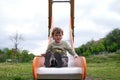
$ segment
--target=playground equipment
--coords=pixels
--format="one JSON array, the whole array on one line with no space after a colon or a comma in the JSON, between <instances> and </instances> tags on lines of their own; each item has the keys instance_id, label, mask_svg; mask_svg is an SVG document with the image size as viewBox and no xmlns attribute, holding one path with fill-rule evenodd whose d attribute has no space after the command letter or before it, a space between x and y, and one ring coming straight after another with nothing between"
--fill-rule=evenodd
<instances>
[{"instance_id":1,"label":"playground equipment","mask_svg":"<svg viewBox=\"0 0 120 80\"><path fill-rule=\"evenodd\" d=\"M54 68L52 67L53 68L44 67L44 62L45 60L44 55L46 54L42 54L42 55L35 57L33 61L32 68L34 80L43 79L74 79L85 80L86 76L86 61L85 57L81 56L80 55L77 59L73 59L72 55L71 57L70 55L69 58L68 67L55 68L54 66ZM49 18L48 22L49 24L48 29L49 27L48 40L48 45L51 41L51 32L53 28L52 23L52 4L56 2L65 2L70 3L71 10L70 11L71 15L70 13L70 34L69 32L70 36L70 44L73 50L74 50L74 0L68 0L70 1L66 0L66 1L61 0L63 1L48 0L49 8Z\"/></svg>"}]
</instances>

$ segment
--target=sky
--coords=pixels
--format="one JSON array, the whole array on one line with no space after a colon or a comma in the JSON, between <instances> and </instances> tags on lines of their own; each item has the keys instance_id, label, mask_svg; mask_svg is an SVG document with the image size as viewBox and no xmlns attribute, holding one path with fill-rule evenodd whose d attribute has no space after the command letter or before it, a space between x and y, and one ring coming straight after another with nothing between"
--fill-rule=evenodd
<instances>
[{"instance_id":1,"label":"sky","mask_svg":"<svg viewBox=\"0 0 120 80\"><path fill-rule=\"evenodd\" d=\"M47 48L48 42L48 0L0 0L0 49L6 48L12 48L14 47L13 43L10 39L10 36L14 36L17 32L18 33L22 36L24 40L22 41L19 42L21 43L17 46L20 50L24 50L24 49L29 51L29 53L34 53L35 55L39 55L42 53L44 53ZM75 9L74 14L75 12L74 23L74 27L75 25L74 32L75 37L74 38L74 46L77 47L81 46L81 45L86 43L91 40L98 40L105 37L109 32L116 28L120 28L120 0L75 0ZM53 6L53 26L61 27L64 31L64 33L63 40L69 41L68 33L69 35L69 29L70 11L70 4L68 3L54 3Z\"/></svg>"}]
</instances>

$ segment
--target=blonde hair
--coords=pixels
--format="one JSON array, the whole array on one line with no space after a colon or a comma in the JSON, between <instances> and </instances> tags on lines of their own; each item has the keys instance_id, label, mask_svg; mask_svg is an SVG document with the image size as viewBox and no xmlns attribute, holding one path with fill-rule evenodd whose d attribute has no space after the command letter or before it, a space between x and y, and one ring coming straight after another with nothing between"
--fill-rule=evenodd
<instances>
[{"instance_id":1,"label":"blonde hair","mask_svg":"<svg viewBox=\"0 0 120 80\"><path fill-rule=\"evenodd\" d=\"M55 27L52 31L52 38L54 34L58 34L62 33L63 36L63 30L61 28L57 27Z\"/></svg>"}]
</instances>

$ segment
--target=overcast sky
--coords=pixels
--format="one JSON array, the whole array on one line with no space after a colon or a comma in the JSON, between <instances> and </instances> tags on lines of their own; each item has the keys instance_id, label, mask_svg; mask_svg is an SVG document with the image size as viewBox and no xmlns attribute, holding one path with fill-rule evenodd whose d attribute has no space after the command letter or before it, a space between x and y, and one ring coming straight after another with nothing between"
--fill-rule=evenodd
<instances>
[{"instance_id":1,"label":"overcast sky","mask_svg":"<svg viewBox=\"0 0 120 80\"><path fill-rule=\"evenodd\" d=\"M44 53L47 47L48 39L48 0L0 0L0 49L8 47L9 48L10 48L14 47L12 42L9 38L10 36L15 35L16 31L17 32L22 35L24 39L18 47L22 50L25 49L29 51L31 53L35 53L35 55L39 55L40 53ZM92 40L97 40L104 37L112 30L116 28L120 28L120 0L75 0L75 19L74 17L75 23L75 34L75 40L74 44L76 48L77 47L81 45L86 43L88 41ZM57 26L62 28L64 31L63 41L64 40L69 40L68 34L69 32L69 24L70 12L69 14L70 8L70 4L68 3L56 3L54 4L53 5L53 26Z\"/></svg>"}]
</instances>

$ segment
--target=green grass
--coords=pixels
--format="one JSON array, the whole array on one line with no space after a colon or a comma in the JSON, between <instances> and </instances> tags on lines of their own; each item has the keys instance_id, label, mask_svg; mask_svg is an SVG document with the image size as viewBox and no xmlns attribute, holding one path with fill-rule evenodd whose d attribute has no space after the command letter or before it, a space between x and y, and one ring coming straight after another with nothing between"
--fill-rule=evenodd
<instances>
[{"instance_id":1,"label":"green grass","mask_svg":"<svg viewBox=\"0 0 120 80\"><path fill-rule=\"evenodd\" d=\"M0 63L0 80L33 80L32 75L32 67L31 63L20 63L16 64L8 63Z\"/></svg>"},{"instance_id":2,"label":"green grass","mask_svg":"<svg viewBox=\"0 0 120 80\"><path fill-rule=\"evenodd\" d=\"M86 58L87 62L87 76L92 78L94 80L120 80L120 55L118 54L110 54L108 55L104 55L94 56Z\"/></svg>"},{"instance_id":3,"label":"green grass","mask_svg":"<svg viewBox=\"0 0 120 80\"><path fill-rule=\"evenodd\" d=\"M88 80L120 80L120 54L104 54L106 55L91 56L86 58L87 64L87 77L91 79ZM16 64L8 63L0 63L0 80L33 80L32 73L32 63L20 63Z\"/></svg>"}]
</instances>

